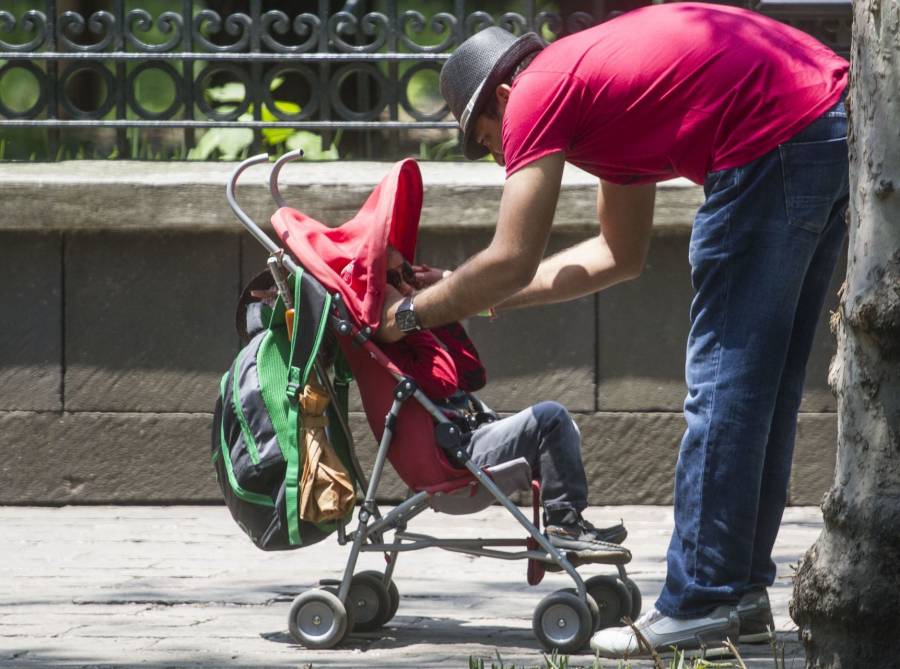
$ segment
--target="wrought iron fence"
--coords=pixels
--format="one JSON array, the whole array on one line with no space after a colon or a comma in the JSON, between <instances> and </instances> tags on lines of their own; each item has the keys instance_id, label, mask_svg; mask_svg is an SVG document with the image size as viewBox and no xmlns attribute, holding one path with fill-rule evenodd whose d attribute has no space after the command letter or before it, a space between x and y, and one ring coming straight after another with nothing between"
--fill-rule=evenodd
<instances>
[{"instance_id":1,"label":"wrought iron fence","mask_svg":"<svg viewBox=\"0 0 900 669\"><path fill-rule=\"evenodd\" d=\"M137 137L162 132L171 144L174 129L182 157L198 146L198 130L242 129L245 153L284 143L299 132L318 132L326 148L338 133L361 131L353 141L342 142L342 151L367 157L409 151L409 141L431 136L438 143L454 135L455 126L437 92L437 72L452 50L475 31L496 24L517 33L536 31L549 41L603 21L617 5L594 2L580 3L591 11L553 11L558 6L535 1L479 3L477 10L464 0L430 0L415 3L398 0L351 0L338 7L328 0L293 1L275 9L261 0L244 0L242 9L223 13L225 0L145 0L137 7L129 0L108 0L106 9L78 11L78 0L11 0L14 4L0 13L0 144L14 140L17 132L44 131L45 159L63 157L68 132L96 138L99 131L113 134L109 149L117 157L142 157ZM763 2L757 9L813 33L841 53L849 51L850 19L849 0ZM578 3L559 3L570 9Z\"/></svg>"}]
</instances>

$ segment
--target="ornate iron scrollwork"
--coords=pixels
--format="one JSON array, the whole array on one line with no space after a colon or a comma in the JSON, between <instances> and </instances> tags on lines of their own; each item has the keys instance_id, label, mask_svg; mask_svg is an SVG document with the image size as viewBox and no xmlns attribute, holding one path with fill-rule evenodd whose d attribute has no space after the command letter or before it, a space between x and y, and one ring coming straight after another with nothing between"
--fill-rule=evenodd
<instances>
[{"instance_id":1,"label":"ornate iron scrollwork","mask_svg":"<svg viewBox=\"0 0 900 669\"><path fill-rule=\"evenodd\" d=\"M159 44L154 44L140 40L136 35L136 31L149 32L153 27L153 18L150 13L142 9L131 10L127 15L125 25L125 38L131 46L140 51L152 53L161 53L171 51L182 41L184 26L181 15L170 11L162 13L156 23L157 28L164 34L172 33L171 39Z\"/></svg>"},{"instance_id":2,"label":"ornate iron scrollwork","mask_svg":"<svg viewBox=\"0 0 900 669\"><path fill-rule=\"evenodd\" d=\"M425 32L426 22L426 17L418 11L413 10L403 12L398 19L398 28L397 33L400 41L405 48L414 53L440 53L446 51L455 44L456 38L455 32L458 21L454 15L444 12L440 12L432 16L427 23L428 28L433 34L438 35L446 33L446 37L438 44L430 45L424 45L417 42L406 34L407 29L419 34Z\"/></svg>"},{"instance_id":3,"label":"ornate iron scrollwork","mask_svg":"<svg viewBox=\"0 0 900 669\"><path fill-rule=\"evenodd\" d=\"M248 15L241 13L230 14L224 22L224 29L229 36L238 38L233 44L222 45L215 44L203 33L207 31L211 34L221 34L223 26L222 18L216 11L206 9L199 12L194 16L192 27L194 43L212 53L243 52L248 48L253 21Z\"/></svg>"},{"instance_id":4,"label":"ornate iron scrollwork","mask_svg":"<svg viewBox=\"0 0 900 669\"><path fill-rule=\"evenodd\" d=\"M147 61L137 65L128 75L126 90L128 104L134 113L143 118L155 120L164 120L173 118L182 107L184 98L183 91L184 86L182 76L173 66L166 62L156 61ZM146 72L153 70L163 73L174 88L173 100L167 108L160 112L156 112L146 109L134 94L137 89L136 82L139 77Z\"/></svg>"},{"instance_id":5,"label":"ornate iron scrollwork","mask_svg":"<svg viewBox=\"0 0 900 669\"><path fill-rule=\"evenodd\" d=\"M7 51L24 53L36 51L44 45L48 38L48 23L46 14L37 10L30 10L23 15L21 22L22 29L27 33L35 33L34 37L29 41L20 44L16 44L0 40L0 49ZM18 26L15 16L7 11L0 11L0 33L12 33Z\"/></svg>"},{"instance_id":6,"label":"ornate iron scrollwork","mask_svg":"<svg viewBox=\"0 0 900 669\"><path fill-rule=\"evenodd\" d=\"M0 115L12 119L22 119L35 118L43 112L47 103L48 91L47 79L44 72L33 63L27 61L21 62L8 62L0 68L0 83L8 73L18 69L28 72L35 78L38 89L36 99L32 106L23 110L17 111L8 107L0 95Z\"/></svg>"},{"instance_id":7,"label":"ornate iron scrollwork","mask_svg":"<svg viewBox=\"0 0 900 669\"><path fill-rule=\"evenodd\" d=\"M274 51L282 53L307 53L314 49L319 43L319 35L322 25L319 16L307 13L298 14L292 21L288 15L278 9L264 13L261 19L261 38L263 43ZM282 43L273 36L272 31L282 36L291 33L305 39L299 44L295 45Z\"/></svg>"},{"instance_id":8,"label":"ornate iron scrollwork","mask_svg":"<svg viewBox=\"0 0 900 669\"><path fill-rule=\"evenodd\" d=\"M67 48L76 52L97 52L104 51L113 43L117 26L117 17L107 11L98 11L93 13L87 21L81 14L71 11L67 11L59 18L57 39ZM100 40L94 43L83 44L70 39L69 34L80 36L86 34L85 25L90 35L101 36Z\"/></svg>"},{"instance_id":9,"label":"ornate iron scrollwork","mask_svg":"<svg viewBox=\"0 0 900 669\"><path fill-rule=\"evenodd\" d=\"M393 29L386 15L376 12L371 12L358 19L355 15L348 12L341 11L334 14L328 19L328 36L331 43L339 52L356 53L375 53L384 47ZM343 38L350 35L372 37L372 41L366 44L351 44Z\"/></svg>"},{"instance_id":10,"label":"ornate iron scrollwork","mask_svg":"<svg viewBox=\"0 0 900 669\"><path fill-rule=\"evenodd\" d=\"M342 128L377 131L423 128L455 129L456 124L435 93L422 93L421 77L435 77L444 61L463 39L495 24L518 35L533 30L549 41L590 27L607 17L578 12L563 17L546 2L528 1L524 12L461 11L466 3L420 3L413 9L399 9L396 0L377 5L381 11L330 11L331 3L320 0L317 11L265 10L251 1L249 13L237 12L224 16L197 0L182 0L179 11L164 11L155 16L148 9L114 2L117 11L98 10L87 16L68 10L54 17L55 0L47 0L43 10L31 9L17 17L10 9L0 11L0 86L6 77L32 89L12 109L0 94L0 119L6 126L47 126L58 131L72 125L116 127L122 141L126 127L185 127L187 145L194 143L193 128L220 127L251 127L260 143L264 127L335 131ZM787 11L781 2L767 13L812 33L837 50L846 53L850 39L849 1L845 10L831 5L816 15L800 4ZM150 106L136 92L145 76L159 89L168 86L171 96ZM229 81L242 85L243 98L231 87L229 103L213 104L209 89ZM85 76L99 83L74 93L73 87ZM120 155L127 155L127 142L120 141Z\"/></svg>"}]
</instances>

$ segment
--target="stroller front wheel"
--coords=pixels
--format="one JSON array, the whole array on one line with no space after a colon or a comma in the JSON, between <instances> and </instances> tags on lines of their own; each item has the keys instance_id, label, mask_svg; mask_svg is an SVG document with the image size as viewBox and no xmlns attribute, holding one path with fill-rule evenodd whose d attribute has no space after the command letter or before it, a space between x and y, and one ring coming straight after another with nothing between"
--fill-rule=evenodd
<instances>
[{"instance_id":1,"label":"stroller front wheel","mask_svg":"<svg viewBox=\"0 0 900 669\"><path fill-rule=\"evenodd\" d=\"M544 649L548 651L557 650L561 653L571 653L580 651L586 646L594 628L591 611L588 605L572 592L558 591L545 597L535 609L533 617L533 631Z\"/></svg>"},{"instance_id":2,"label":"stroller front wheel","mask_svg":"<svg viewBox=\"0 0 900 669\"><path fill-rule=\"evenodd\" d=\"M350 620L345 606L334 593L324 589L308 590L297 596L292 603L289 615L289 630L293 639L309 649L326 649L334 647L344 639L350 628Z\"/></svg>"}]
</instances>

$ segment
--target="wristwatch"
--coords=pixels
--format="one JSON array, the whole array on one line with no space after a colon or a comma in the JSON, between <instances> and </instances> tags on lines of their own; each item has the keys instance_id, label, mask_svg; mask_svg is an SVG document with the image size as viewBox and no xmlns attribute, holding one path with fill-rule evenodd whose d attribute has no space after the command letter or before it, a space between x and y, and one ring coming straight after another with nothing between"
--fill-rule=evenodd
<instances>
[{"instance_id":1,"label":"wristwatch","mask_svg":"<svg viewBox=\"0 0 900 669\"><path fill-rule=\"evenodd\" d=\"M407 296L400 304L395 315L395 320L398 328L405 334L422 330L421 324L414 309L413 296Z\"/></svg>"}]
</instances>

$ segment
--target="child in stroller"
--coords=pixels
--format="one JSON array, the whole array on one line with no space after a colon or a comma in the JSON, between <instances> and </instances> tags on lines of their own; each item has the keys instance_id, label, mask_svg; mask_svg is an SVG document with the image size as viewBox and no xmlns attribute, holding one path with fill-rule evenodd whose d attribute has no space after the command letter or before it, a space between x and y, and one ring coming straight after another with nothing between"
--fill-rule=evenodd
<instances>
[{"instance_id":1,"label":"child in stroller","mask_svg":"<svg viewBox=\"0 0 900 669\"><path fill-rule=\"evenodd\" d=\"M594 527L580 513L587 507L587 482L580 451L581 443L579 430L565 407L556 402L545 401L502 419L493 414L471 409L469 394L482 388L487 380L477 350L460 323L409 334L398 342L382 345L383 352L450 416L464 421L468 439L467 450L469 459L481 469L523 457L531 467L534 479L540 481L545 533L554 546L583 558L628 554L620 545L628 534L622 523L602 529ZM438 280L444 272L423 266L413 267L395 247L387 245L387 292L396 291L405 297L412 296L421 284Z\"/></svg>"}]
</instances>

